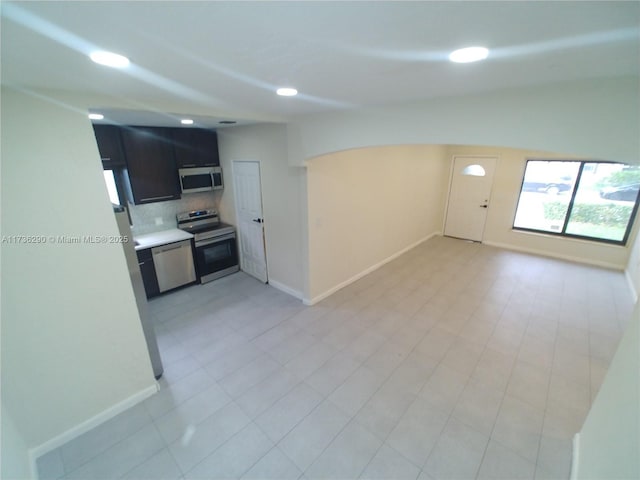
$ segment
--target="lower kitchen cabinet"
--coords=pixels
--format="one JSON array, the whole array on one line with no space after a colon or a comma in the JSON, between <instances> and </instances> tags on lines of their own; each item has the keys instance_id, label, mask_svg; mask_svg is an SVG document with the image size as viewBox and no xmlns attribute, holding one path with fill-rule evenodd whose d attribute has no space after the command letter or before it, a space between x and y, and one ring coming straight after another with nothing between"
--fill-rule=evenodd
<instances>
[{"instance_id":1,"label":"lower kitchen cabinet","mask_svg":"<svg viewBox=\"0 0 640 480\"><path fill-rule=\"evenodd\" d=\"M137 251L138 262L142 276L143 281L147 298L151 298L160 294L160 291L154 264L151 248Z\"/></svg>"}]
</instances>

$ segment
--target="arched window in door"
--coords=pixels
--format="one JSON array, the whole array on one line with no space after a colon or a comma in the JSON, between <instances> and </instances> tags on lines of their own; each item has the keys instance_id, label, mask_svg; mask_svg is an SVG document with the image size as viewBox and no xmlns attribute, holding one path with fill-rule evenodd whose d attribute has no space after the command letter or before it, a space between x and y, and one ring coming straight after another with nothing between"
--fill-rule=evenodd
<instances>
[{"instance_id":1,"label":"arched window in door","mask_svg":"<svg viewBox=\"0 0 640 480\"><path fill-rule=\"evenodd\" d=\"M480 165L476 164L472 164L474 165L469 165L464 168L461 175L477 176L481 177L486 175L485 169Z\"/></svg>"}]
</instances>

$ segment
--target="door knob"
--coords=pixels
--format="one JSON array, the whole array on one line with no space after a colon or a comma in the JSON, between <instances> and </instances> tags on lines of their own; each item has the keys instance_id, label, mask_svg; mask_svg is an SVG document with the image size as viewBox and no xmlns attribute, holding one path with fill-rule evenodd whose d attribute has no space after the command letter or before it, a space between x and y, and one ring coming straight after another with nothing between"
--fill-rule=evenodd
<instances>
[{"instance_id":1,"label":"door knob","mask_svg":"<svg viewBox=\"0 0 640 480\"><path fill-rule=\"evenodd\" d=\"M488 205L486 204L482 205L479 206L482 208L488 208Z\"/></svg>"},{"instance_id":2,"label":"door knob","mask_svg":"<svg viewBox=\"0 0 640 480\"><path fill-rule=\"evenodd\" d=\"M262 223L263 221L263 219L259 218L255 219L254 219L251 221L258 223Z\"/></svg>"}]
</instances>

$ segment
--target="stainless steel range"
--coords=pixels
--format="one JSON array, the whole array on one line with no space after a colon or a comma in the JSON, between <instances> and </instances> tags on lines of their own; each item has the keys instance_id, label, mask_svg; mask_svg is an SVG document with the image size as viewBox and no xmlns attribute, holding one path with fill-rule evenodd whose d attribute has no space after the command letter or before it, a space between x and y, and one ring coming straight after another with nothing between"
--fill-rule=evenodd
<instances>
[{"instance_id":1,"label":"stainless steel range","mask_svg":"<svg viewBox=\"0 0 640 480\"><path fill-rule=\"evenodd\" d=\"M233 226L219 222L218 211L211 209L209 210L200 210L182 213L177 215L178 228L194 234L196 265L196 270L199 282L204 283L239 271L235 230Z\"/></svg>"}]
</instances>

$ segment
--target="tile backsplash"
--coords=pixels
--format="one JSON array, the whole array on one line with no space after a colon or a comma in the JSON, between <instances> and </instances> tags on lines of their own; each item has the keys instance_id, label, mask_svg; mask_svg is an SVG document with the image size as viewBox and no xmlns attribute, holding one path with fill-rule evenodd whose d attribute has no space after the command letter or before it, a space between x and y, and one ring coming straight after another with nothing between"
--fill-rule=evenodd
<instances>
[{"instance_id":1,"label":"tile backsplash","mask_svg":"<svg viewBox=\"0 0 640 480\"><path fill-rule=\"evenodd\" d=\"M202 192L183 195L182 199L139 205L128 204L132 222L132 234L139 235L164 230L176 227L176 214L194 210L217 208L220 196L219 192Z\"/></svg>"}]
</instances>

